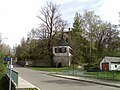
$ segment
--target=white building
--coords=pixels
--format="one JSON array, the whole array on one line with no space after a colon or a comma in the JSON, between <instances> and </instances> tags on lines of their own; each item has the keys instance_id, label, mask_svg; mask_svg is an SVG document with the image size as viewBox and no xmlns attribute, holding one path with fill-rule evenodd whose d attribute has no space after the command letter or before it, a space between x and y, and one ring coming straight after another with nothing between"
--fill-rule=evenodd
<instances>
[{"instance_id":1,"label":"white building","mask_svg":"<svg viewBox=\"0 0 120 90\"><path fill-rule=\"evenodd\" d=\"M66 66L70 66L72 57L72 49L65 40L61 40L59 44L60 45L58 45L54 47L53 48L54 59L53 57L54 60L54 63L56 67Z\"/></svg>"},{"instance_id":2,"label":"white building","mask_svg":"<svg viewBox=\"0 0 120 90\"><path fill-rule=\"evenodd\" d=\"M120 70L120 57L104 57L102 61L100 63L100 70L106 71L119 70Z\"/></svg>"}]
</instances>

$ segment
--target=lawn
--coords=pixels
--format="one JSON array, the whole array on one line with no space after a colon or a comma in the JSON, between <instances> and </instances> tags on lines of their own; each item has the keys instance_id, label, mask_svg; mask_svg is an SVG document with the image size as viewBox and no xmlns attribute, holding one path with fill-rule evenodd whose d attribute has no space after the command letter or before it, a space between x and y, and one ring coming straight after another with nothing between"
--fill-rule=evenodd
<instances>
[{"instance_id":1,"label":"lawn","mask_svg":"<svg viewBox=\"0 0 120 90\"><path fill-rule=\"evenodd\" d=\"M120 81L120 72L118 71L104 71L106 72L100 71L102 72L85 72L84 74L88 77L96 78L100 79L113 80Z\"/></svg>"},{"instance_id":2,"label":"lawn","mask_svg":"<svg viewBox=\"0 0 120 90\"><path fill-rule=\"evenodd\" d=\"M81 70L77 68L74 68L74 73L73 71L73 67L65 67L59 68L45 67L29 67L32 69L36 70L45 71L57 73L67 75L72 75L85 77L94 78L100 79L111 80L120 81L120 71L109 71L111 72L107 71L103 72L104 71L94 72L88 72Z\"/></svg>"},{"instance_id":3,"label":"lawn","mask_svg":"<svg viewBox=\"0 0 120 90\"><path fill-rule=\"evenodd\" d=\"M30 67L31 69L43 71L54 72L63 72L65 70L71 70L73 68L71 67L64 67L60 68L48 67Z\"/></svg>"}]
</instances>

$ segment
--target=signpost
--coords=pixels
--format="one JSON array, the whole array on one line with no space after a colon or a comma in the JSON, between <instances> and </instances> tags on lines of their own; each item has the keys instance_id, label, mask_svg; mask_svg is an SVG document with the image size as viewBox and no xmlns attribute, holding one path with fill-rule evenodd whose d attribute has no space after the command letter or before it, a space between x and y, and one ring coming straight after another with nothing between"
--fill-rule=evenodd
<instances>
[{"instance_id":1,"label":"signpost","mask_svg":"<svg viewBox=\"0 0 120 90\"><path fill-rule=\"evenodd\" d=\"M4 58L5 61L10 61L9 66L10 71L9 78L10 76L9 85L9 90L11 90L11 86L12 76L12 67L13 69L12 62L12 58Z\"/></svg>"}]
</instances>

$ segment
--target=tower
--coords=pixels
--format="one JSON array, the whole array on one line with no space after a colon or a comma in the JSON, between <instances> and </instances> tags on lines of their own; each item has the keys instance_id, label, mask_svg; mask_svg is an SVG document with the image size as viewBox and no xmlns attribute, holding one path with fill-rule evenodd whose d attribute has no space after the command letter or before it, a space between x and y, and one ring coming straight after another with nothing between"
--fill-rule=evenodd
<instances>
[{"instance_id":1,"label":"tower","mask_svg":"<svg viewBox=\"0 0 120 90\"><path fill-rule=\"evenodd\" d=\"M53 52L54 56L53 60L54 58L54 64L56 67L69 66L71 65L72 53L72 49L66 41L62 38L60 39L62 40L59 40L57 45L53 47Z\"/></svg>"}]
</instances>

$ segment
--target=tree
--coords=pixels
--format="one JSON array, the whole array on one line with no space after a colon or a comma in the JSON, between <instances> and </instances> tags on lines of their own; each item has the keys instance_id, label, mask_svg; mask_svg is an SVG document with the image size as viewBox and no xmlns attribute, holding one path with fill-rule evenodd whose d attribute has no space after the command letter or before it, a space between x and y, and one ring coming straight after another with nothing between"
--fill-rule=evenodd
<instances>
[{"instance_id":1,"label":"tree","mask_svg":"<svg viewBox=\"0 0 120 90\"><path fill-rule=\"evenodd\" d=\"M21 40L21 44L17 46L16 45L16 49L15 53L16 51L15 55L17 56L18 60L22 60L29 59L29 49L27 40L24 39L26 38L22 38Z\"/></svg>"},{"instance_id":2,"label":"tree","mask_svg":"<svg viewBox=\"0 0 120 90\"><path fill-rule=\"evenodd\" d=\"M2 35L0 33L0 80L4 75L5 77L5 75L7 71L6 64L8 63L5 63L3 59L4 59L5 55L9 52L6 51L11 48L9 47L1 41L3 41Z\"/></svg>"},{"instance_id":3,"label":"tree","mask_svg":"<svg viewBox=\"0 0 120 90\"><path fill-rule=\"evenodd\" d=\"M84 34L86 38L89 42L89 59L91 63L93 63L96 57L95 52L96 52L95 41L94 35L96 30L97 30L96 26L97 27L99 22L101 21L100 17L94 14L94 11L85 11L83 15L83 19L84 23L83 21Z\"/></svg>"},{"instance_id":4,"label":"tree","mask_svg":"<svg viewBox=\"0 0 120 90\"><path fill-rule=\"evenodd\" d=\"M99 16L95 15L93 11L85 11L84 15L83 16L83 21L84 19L83 25L84 29L86 33L85 33L87 37L87 41L88 39L90 43L90 57L93 62L95 59L96 58L105 57L103 56L107 55L105 51L107 50L108 52L108 48L112 42L115 42L117 37L118 37L119 34L117 28L116 29L115 25L109 24L111 23L104 22L101 20Z\"/></svg>"},{"instance_id":5,"label":"tree","mask_svg":"<svg viewBox=\"0 0 120 90\"><path fill-rule=\"evenodd\" d=\"M38 31L36 32L40 32L39 35L36 35L43 39L46 39L47 50L49 57L51 61L51 65L53 66L53 56L52 52L53 42L55 36L58 31L61 31L61 33L66 26L67 26L67 22L62 19L61 14L59 11L59 6L57 4L50 2L51 3L47 3L45 6L41 8L40 14L41 15L37 16L41 21L42 23L40 24L40 28L36 30Z\"/></svg>"},{"instance_id":6,"label":"tree","mask_svg":"<svg viewBox=\"0 0 120 90\"><path fill-rule=\"evenodd\" d=\"M120 42L119 39L119 32L115 26L115 25L105 22L102 21L99 16L95 15L93 11L85 11L83 15L81 15L78 13L76 13L74 20L73 27L71 33L71 45L73 48L73 59L75 59L75 61L81 63L83 62L88 63L93 65L94 63L98 63L100 59L104 57L106 55L110 55L114 56L113 53L114 53L119 49L119 45L118 43ZM120 53L116 54L119 55L119 54Z\"/></svg>"},{"instance_id":7,"label":"tree","mask_svg":"<svg viewBox=\"0 0 120 90\"><path fill-rule=\"evenodd\" d=\"M98 52L96 52L100 55L104 55L102 56L107 55L104 51L107 49L108 50L114 49L110 47L114 45L113 43L115 43L117 39L119 34L117 28L113 25L109 23L100 23L98 27L97 26L97 30L94 32L94 36L95 40L94 38L96 45L96 47Z\"/></svg>"},{"instance_id":8,"label":"tree","mask_svg":"<svg viewBox=\"0 0 120 90\"><path fill-rule=\"evenodd\" d=\"M83 63L86 59L86 47L87 49L86 45L88 44L88 42L85 37L82 36L84 31L83 27L82 29L83 25L82 27L83 21L82 16L79 14L77 12L74 18L74 20L73 27L71 33L71 40L70 45L72 46L73 50L73 62L77 64L79 64Z\"/></svg>"}]
</instances>

